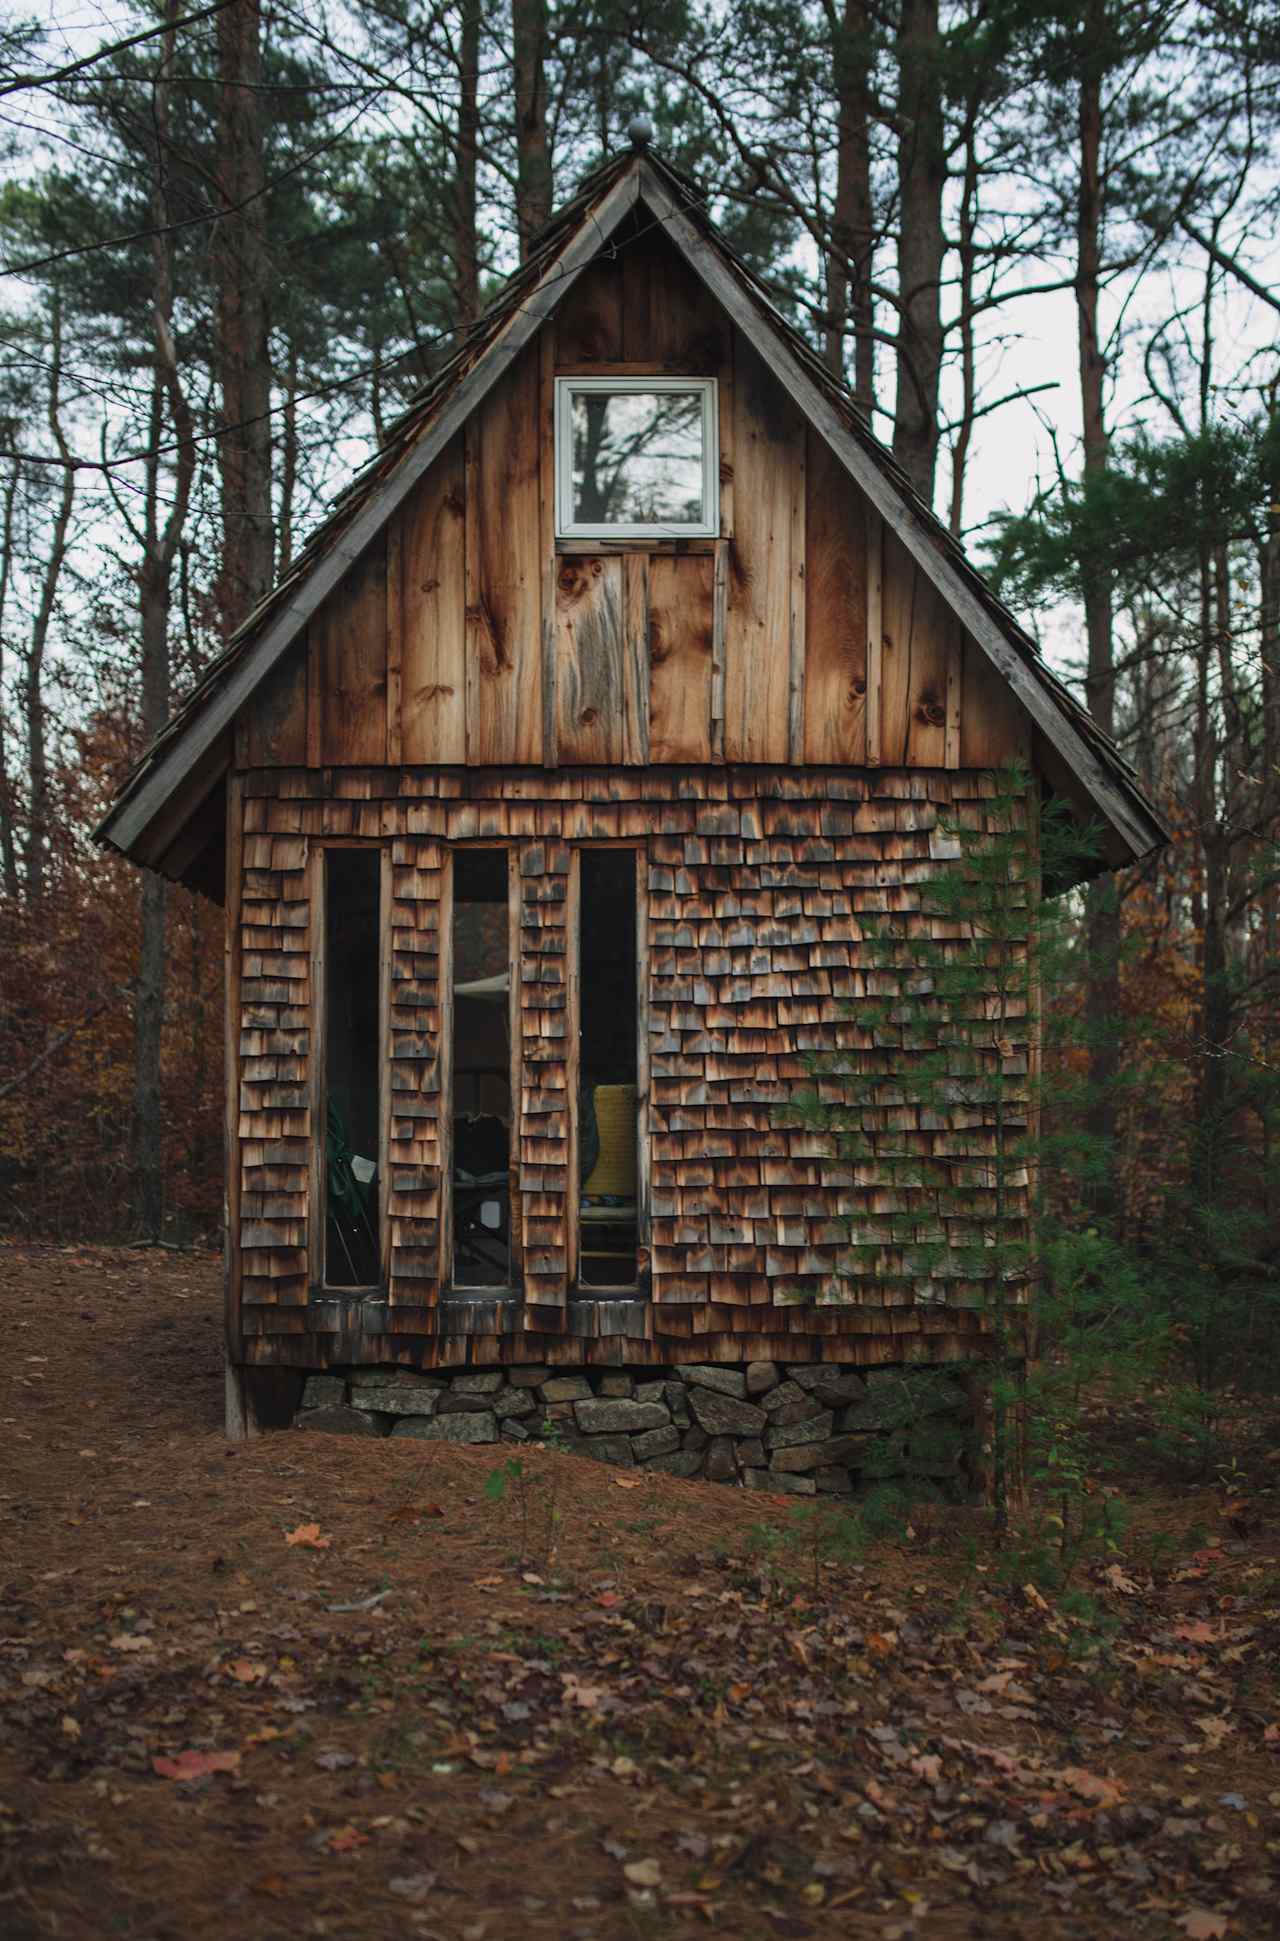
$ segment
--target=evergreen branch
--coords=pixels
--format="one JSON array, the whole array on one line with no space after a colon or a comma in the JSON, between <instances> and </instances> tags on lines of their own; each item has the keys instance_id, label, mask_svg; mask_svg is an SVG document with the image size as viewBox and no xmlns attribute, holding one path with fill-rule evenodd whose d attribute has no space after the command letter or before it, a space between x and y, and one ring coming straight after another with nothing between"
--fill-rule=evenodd
<instances>
[{"instance_id":1,"label":"evergreen branch","mask_svg":"<svg viewBox=\"0 0 1280 1941\"><path fill-rule=\"evenodd\" d=\"M174 21L168 21L102 47L88 55L59 69L27 72L0 83L0 99L14 93L54 86L71 79L104 60L177 29L200 24L222 12L237 0L215 0L215 4Z\"/></svg>"}]
</instances>

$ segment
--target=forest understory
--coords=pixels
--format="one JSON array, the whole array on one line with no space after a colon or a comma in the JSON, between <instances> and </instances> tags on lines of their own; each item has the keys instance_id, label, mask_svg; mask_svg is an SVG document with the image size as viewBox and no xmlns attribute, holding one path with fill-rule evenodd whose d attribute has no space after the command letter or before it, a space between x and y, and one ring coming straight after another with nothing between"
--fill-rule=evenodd
<instances>
[{"instance_id":1,"label":"forest understory","mask_svg":"<svg viewBox=\"0 0 1280 1941\"><path fill-rule=\"evenodd\" d=\"M602 1466L546 1448L520 1451L521 1471L494 1482L498 1451L282 1433L236 1448L223 1442L219 1264L209 1254L0 1244L0 1309L10 1343L1 1516L0 1927L10 1940L389 1935L433 1937L855 1936L1260 1937L1273 1934L1280 1868L1280 1422L1274 1404L1225 1406L1217 1477L1195 1484L1143 1458L1144 1412L1093 1400L1091 1493L1117 1504L1113 1538L1076 1556L1068 1594L1040 1589L1039 1558L1054 1506L1038 1502L1000 1548L980 1511L929 1508L862 1540L789 1500Z\"/></svg>"}]
</instances>

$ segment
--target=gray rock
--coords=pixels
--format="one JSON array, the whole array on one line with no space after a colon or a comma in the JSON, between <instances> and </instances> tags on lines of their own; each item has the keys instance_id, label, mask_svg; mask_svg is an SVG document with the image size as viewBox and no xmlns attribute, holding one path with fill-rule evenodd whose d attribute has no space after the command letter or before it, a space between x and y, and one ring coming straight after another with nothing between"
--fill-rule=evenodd
<instances>
[{"instance_id":1,"label":"gray rock","mask_svg":"<svg viewBox=\"0 0 1280 1941\"><path fill-rule=\"evenodd\" d=\"M727 1435L712 1439L706 1455L705 1472L708 1478L717 1481L726 1481L732 1478L736 1471L734 1442Z\"/></svg>"},{"instance_id":2,"label":"gray rock","mask_svg":"<svg viewBox=\"0 0 1280 1941\"><path fill-rule=\"evenodd\" d=\"M778 1429L805 1423L822 1411L816 1398L801 1392L798 1400L791 1401L769 1412L769 1427Z\"/></svg>"},{"instance_id":3,"label":"gray rock","mask_svg":"<svg viewBox=\"0 0 1280 1941\"><path fill-rule=\"evenodd\" d=\"M463 1392L453 1389L442 1394L439 1398L435 1412L439 1416L486 1412L492 1408L492 1397L486 1395Z\"/></svg>"},{"instance_id":4,"label":"gray rock","mask_svg":"<svg viewBox=\"0 0 1280 1941\"><path fill-rule=\"evenodd\" d=\"M635 1460L630 1438L625 1435L595 1434L575 1439L571 1446L572 1452L619 1466L632 1466Z\"/></svg>"},{"instance_id":5,"label":"gray rock","mask_svg":"<svg viewBox=\"0 0 1280 1941\"><path fill-rule=\"evenodd\" d=\"M670 1475L688 1478L698 1474L702 1466L703 1458L700 1452L682 1450L659 1456L647 1460L645 1467Z\"/></svg>"},{"instance_id":6,"label":"gray rock","mask_svg":"<svg viewBox=\"0 0 1280 1941\"><path fill-rule=\"evenodd\" d=\"M409 1416L396 1423L392 1436L466 1444L491 1443L497 1438L497 1422L492 1410L481 1413L467 1411L431 1417Z\"/></svg>"},{"instance_id":7,"label":"gray rock","mask_svg":"<svg viewBox=\"0 0 1280 1941\"><path fill-rule=\"evenodd\" d=\"M459 1374L453 1377L451 1386L453 1394L480 1395L494 1395L503 1387L505 1378L503 1371L480 1371Z\"/></svg>"},{"instance_id":8,"label":"gray rock","mask_svg":"<svg viewBox=\"0 0 1280 1941\"><path fill-rule=\"evenodd\" d=\"M304 1430L369 1437L380 1437L386 1435L388 1427L386 1419L372 1412L345 1406L327 1406L306 1411L299 1419L297 1426Z\"/></svg>"},{"instance_id":9,"label":"gray rock","mask_svg":"<svg viewBox=\"0 0 1280 1941\"><path fill-rule=\"evenodd\" d=\"M692 1420L689 1408L688 1391L684 1384L672 1379L664 1384L664 1400L671 1413L672 1420L680 1427L685 1428L689 1427Z\"/></svg>"},{"instance_id":10,"label":"gray rock","mask_svg":"<svg viewBox=\"0 0 1280 1941\"><path fill-rule=\"evenodd\" d=\"M538 1406L534 1397L527 1389L509 1388L497 1394L493 1401L494 1410L500 1419L525 1418L535 1413Z\"/></svg>"},{"instance_id":11,"label":"gray rock","mask_svg":"<svg viewBox=\"0 0 1280 1941\"><path fill-rule=\"evenodd\" d=\"M306 1409L343 1405L346 1400L346 1383L341 1378L323 1375L310 1375L304 1385L301 1408Z\"/></svg>"},{"instance_id":12,"label":"gray rock","mask_svg":"<svg viewBox=\"0 0 1280 1941\"><path fill-rule=\"evenodd\" d=\"M637 1384L634 1399L643 1403L666 1402L667 1380L663 1379L648 1381Z\"/></svg>"},{"instance_id":13,"label":"gray rock","mask_svg":"<svg viewBox=\"0 0 1280 1941\"><path fill-rule=\"evenodd\" d=\"M747 1438L740 1442L736 1451L736 1459L740 1467L762 1468L766 1466L766 1456L763 1441L758 1438Z\"/></svg>"},{"instance_id":14,"label":"gray rock","mask_svg":"<svg viewBox=\"0 0 1280 1941\"><path fill-rule=\"evenodd\" d=\"M695 1424L685 1429L681 1441L681 1446L687 1451L703 1453L711 1440L706 1431Z\"/></svg>"},{"instance_id":15,"label":"gray rock","mask_svg":"<svg viewBox=\"0 0 1280 1941\"><path fill-rule=\"evenodd\" d=\"M951 1378L940 1378L935 1376L930 1381L922 1379L921 1384L925 1391L921 1404L921 1413L930 1416L957 1411L969 1412L971 1405L970 1400L961 1383Z\"/></svg>"},{"instance_id":16,"label":"gray rock","mask_svg":"<svg viewBox=\"0 0 1280 1941\"><path fill-rule=\"evenodd\" d=\"M824 1441L831 1436L835 1419L830 1411L821 1411L800 1422L775 1425L771 1424L765 1436L766 1445L770 1450L774 1450Z\"/></svg>"},{"instance_id":17,"label":"gray rock","mask_svg":"<svg viewBox=\"0 0 1280 1941\"><path fill-rule=\"evenodd\" d=\"M706 1388L742 1400L746 1394L746 1378L743 1372L736 1369L711 1365L685 1365L678 1370L679 1377L687 1384Z\"/></svg>"},{"instance_id":18,"label":"gray rock","mask_svg":"<svg viewBox=\"0 0 1280 1941\"><path fill-rule=\"evenodd\" d=\"M909 1410L900 1391L882 1389L877 1391L869 1391L862 1400L847 1407L840 1413L838 1425L842 1431L855 1431L872 1432L903 1423L908 1418Z\"/></svg>"},{"instance_id":19,"label":"gray rock","mask_svg":"<svg viewBox=\"0 0 1280 1941\"><path fill-rule=\"evenodd\" d=\"M768 1420L763 1409L713 1389L697 1386L688 1390L690 1406L700 1426L712 1435L723 1434L749 1435L759 1433Z\"/></svg>"},{"instance_id":20,"label":"gray rock","mask_svg":"<svg viewBox=\"0 0 1280 1941\"><path fill-rule=\"evenodd\" d=\"M796 1384L788 1380L781 1383L763 1396L759 1403L772 1418L784 1410L799 1405L812 1412L812 1406L805 1391Z\"/></svg>"},{"instance_id":21,"label":"gray rock","mask_svg":"<svg viewBox=\"0 0 1280 1941\"><path fill-rule=\"evenodd\" d=\"M869 1371L866 1380L865 1414L858 1423L850 1422L849 1427L876 1427L891 1423L904 1425L954 1411L968 1411L969 1403L963 1387L955 1378L939 1376L928 1369L910 1370L896 1368Z\"/></svg>"},{"instance_id":22,"label":"gray rock","mask_svg":"<svg viewBox=\"0 0 1280 1941\"><path fill-rule=\"evenodd\" d=\"M742 1481L744 1487L758 1490L805 1495L816 1495L816 1485L812 1477L761 1470L748 1469L743 1472Z\"/></svg>"},{"instance_id":23,"label":"gray rock","mask_svg":"<svg viewBox=\"0 0 1280 1941\"><path fill-rule=\"evenodd\" d=\"M634 1395L635 1385L633 1378L625 1373L605 1373L598 1378L597 1392L601 1397L612 1398L630 1398Z\"/></svg>"},{"instance_id":24,"label":"gray rock","mask_svg":"<svg viewBox=\"0 0 1280 1941\"><path fill-rule=\"evenodd\" d=\"M637 1461L646 1461L653 1457L673 1452L680 1447L680 1432L672 1424L632 1436L632 1446Z\"/></svg>"},{"instance_id":25,"label":"gray rock","mask_svg":"<svg viewBox=\"0 0 1280 1941\"><path fill-rule=\"evenodd\" d=\"M396 1366L357 1367L351 1371L350 1379L353 1389L382 1388L393 1386L427 1390L443 1390L449 1386L449 1378L443 1375L424 1373Z\"/></svg>"},{"instance_id":26,"label":"gray rock","mask_svg":"<svg viewBox=\"0 0 1280 1941\"><path fill-rule=\"evenodd\" d=\"M592 1390L586 1378L580 1375L551 1376L540 1385L541 1399L548 1403L568 1403L592 1398Z\"/></svg>"},{"instance_id":27,"label":"gray rock","mask_svg":"<svg viewBox=\"0 0 1280 1941\"><path fill-rule=\"evenodd\" d=\"M374 1408L388 1415L404 1416L413 1415L433 1415L441 1399L447 1399L447 1395L438 1390L398 1383L393 1386L382 1387L375 1389L352 1389L352 1404Z\"/></svg>"},{"instance_id":28,"label":"gray rock","mask_svg":"<svg viewBox=\"0 0 1280 1941\"><path fill-rule=\"evenodd\" d=\"M507 1441L521 1443L529 1440L529 1431L523 1423L514 1419L505 1419L500 1424L500 1435L502 1440Z\"/></svg>"},{"instance_id":29,"label":"gray rock","mask_svg":"<svg viewBox=\"0 0 1280 1941\"><path fill-rule=\"evenodd\" d=\"M667 1409L660 1404L648 1404L621 1398L615 1399L602 1397L575 1402L574 1410L577 1426L584 1434L601 1433L624 1433L669 1427L671 1421Z\"/></svg>"},{"instance_id":30,"label":"gray rock","mask_svg":"<svg viewBox=\"0 0 1280 1941\"><path fill-rule=\"evenodd\" d=\"M507 1370L507 1379L511 1386L518 1388L534 1388L542 1386L551 1376L551 1370L544 1366L529 1366L527 1367L514 1367Z\"/></svg>"},{"instance_id":31,"label":"gray rock","mask_svg":"<svg viewBox=\"0 0 1280 1941\"><path fill-rule=\"evenodd\" d=\"M756 1397L771 1391L779 1384L780 1378L776 1364L768 1361L749 1363L746 1369L746 1392L749 1397Z\"/></svg>"},{"instance_id":32,"label":"gray rock","mask_svg":"<svg viewBox=\"0 0 1280 1941\"><path fill-rule=\"evenodd\" d=\"M847 1496L853 1495L853 1483L848 1471L839 1467L824 1467L813 1472L816 1486L819 1493Z\"/></svg>"},{"instance_id":33,"label":"gray rock","mask_svg":"<svg viewBox=\"0 0 1280 1941\"><path fill-rule=\"evenodd\" d=\"M816 1494L816 1486L813 1477L786 1473L777 1473L769 1472L772 1487L780 1492L808 1496Z\"/></svg>"},{"instance_id":34,"label":"gray rock","mask_svg":"<svg viewBox=\"0 0 1280 1941\"><path fill-rule=\"evenodd\" d=\"M770 1460L770 1471L799 1474L808 1473L826 1465L827 1446L820 1442L801 1446L783 1447L773 1451Z\"/></svg>"},{"instance_id":35,"label":"gray rock","mask_svg":"<svg viewBox=\"0 0 1280 1941\"><path fill-rule=\"evenodd\" d=\"M866 1385L857 1371L832 1365L793 1370L791 1379L816 1400L828 1407L835 1408L857 1402L866 1395Z\"/></svg>"}]
</instances>

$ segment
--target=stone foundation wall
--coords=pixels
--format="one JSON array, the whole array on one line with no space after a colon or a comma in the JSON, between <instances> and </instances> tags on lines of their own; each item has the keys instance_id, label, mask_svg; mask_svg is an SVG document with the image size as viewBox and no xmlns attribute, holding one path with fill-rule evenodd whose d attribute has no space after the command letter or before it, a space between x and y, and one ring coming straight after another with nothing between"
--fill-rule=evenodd
<instances>
[{"instance_id":1,"label":"stone foundation wall","mask_svg":"<svg viewBox=\"0 0 1280 1941\"><path fill-rule=\"evenodd\" d=\"M885 1481L927 1482L945 1497L960 1501L971 1494L972 1425L965 1388L955 1377L920 1368L887 1368L863 1373L829 1364L752 1363L742 1368L688 1365L670 1369L597 1369L567 1373L540 1366L427 1374L389 1367L357 1367L308 1376L296 1426L308 1430L472 1444L517 1444L539 1439L604 1462L800 1495L854 1495Z\"/></svg>"}]
</instances>

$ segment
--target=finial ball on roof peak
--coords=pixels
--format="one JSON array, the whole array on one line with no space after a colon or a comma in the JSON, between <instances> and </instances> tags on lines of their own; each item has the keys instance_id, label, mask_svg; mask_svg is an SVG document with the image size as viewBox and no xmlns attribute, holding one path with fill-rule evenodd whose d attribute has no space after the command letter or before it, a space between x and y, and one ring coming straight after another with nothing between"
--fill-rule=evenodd
<instances>
[{"instance_id":1,"label":"finial ball on roof peak","mask_svg":"<svg viewBox=\"0 0 1280 1941\"><path fill-rule=\"evenodd\" d=\"M641 151L651 144L655 132L653 122L647 114L641 112L632 117L626 130L629 141L634 149Z\"/></svg>"}]
</instances>

